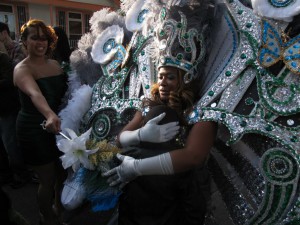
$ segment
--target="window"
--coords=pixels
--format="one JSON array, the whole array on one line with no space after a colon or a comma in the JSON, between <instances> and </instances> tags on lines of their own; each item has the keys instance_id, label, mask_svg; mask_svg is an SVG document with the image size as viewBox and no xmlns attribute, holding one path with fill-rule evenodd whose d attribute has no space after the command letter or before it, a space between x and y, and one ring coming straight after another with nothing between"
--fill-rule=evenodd
<instances>
[{"instance_id":1,"label":"window","mask_svg":"<svg viewBox=\"0 0 300 225\"><path fill-rule=\"evenodd\" d=\"M26 10L25 6L17 6L18 23L18 27L21 28L26 22L27 21Z\"/></svg>"},{"instance_id":2,"label":"window","mask_svg":"<svg viewBox=\"0 0 300 225\"><path fill-rule=\"evenodd\" d=\"M62 29L66 30L66 25L65 12L63 11L58 11L58 26L64 28Z\"/></svg>"},{"instance_id":3,"label":"window","mask_svg":"<svg viewBox=\"0 0 300 225\"><path fill-rule=\"evenodd\" d=\"M57 19L57 25L63 28L66 32L69 38L69 41L71 48L76 48L78 40L82 37L83 33L89 32L90 28L89 21L92 13L84 11L80 12L68 11L62 8L61 8L57 10L57 15L56 13Z\"/></svg>"},{"instance_id":4,"label":"window","mask_svg":"<svg viewBox=\"0 0 300 225\"><path fill-rule=\"evenodd\" d=\"M10 35L12 39L15 39L16 37L16 30L15 15L13 13L13 6L11 5L0 4L0 21L7 24L8 26L10 31Z\"/></svg>"},{"instance_id":5,"label":"window","mask_svg":"<svg viewBox=\"0 0 300 225\"><path fill-rule=\"evenodd\" d=\"M2 12L13 13L13 7L10 5L4 5L0 4L0 11Z\"/></svg>"},{"instance_id":6,"label":"window","mask_svg":"<svg viewBox=\"0 0 300 225\"><path fill-rule=\"evenodd\" d=\"M90 28L89 20L90 20L91 15L89 14L85 14L85 33L89 32Z\"/></svg>"},{"instance_id":7,"label":"window","mask_svg":"<svg viewBox=\"0 0 300 225\"><path fill-rule=\"evenodd\" d=\"M68 12L69 20L69 38L72 39L79 40L81 38L82 34L82 22L81 13Z\"/></svg>"}]
</instances>

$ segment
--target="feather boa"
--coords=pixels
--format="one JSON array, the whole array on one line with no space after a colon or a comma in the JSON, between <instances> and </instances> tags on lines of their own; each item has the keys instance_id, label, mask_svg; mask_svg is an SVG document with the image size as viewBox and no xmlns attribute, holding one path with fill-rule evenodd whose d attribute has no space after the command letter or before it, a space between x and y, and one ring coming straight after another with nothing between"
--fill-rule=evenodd
<instances>
[{"instance_id":1,"label":"feather boa","mask_svg":"<svg viewBox=\"0 0 300 225\"><path fill-rule=\"evenodd\" d=\"M294 16L300 13L300 2L299 0L295 0L294 2L289 5L285 7L275 7L270 4L269 0L251 0L254 13L260 16L264 17L278 20L287 22L291 22Z\"/></svg>"},{"instance_id":2,"label":"feather boa","mask_svg":"<svg viewBox=\"0 0 300 225\"><path fill-rule=\"evenodd\" d=\"M86 85L82 85L79 89L74 91L71 98L68 102L67 106L59 113L59 115L62 121L61 122L61 126L62 132L66 132L65 128L68 128L73 130L78 133L80 122L83 116L89 108L91 103L92 88L90 86ZM58 138L63 138L59 136L58 136Z\"/></svg>"}]
</instances>

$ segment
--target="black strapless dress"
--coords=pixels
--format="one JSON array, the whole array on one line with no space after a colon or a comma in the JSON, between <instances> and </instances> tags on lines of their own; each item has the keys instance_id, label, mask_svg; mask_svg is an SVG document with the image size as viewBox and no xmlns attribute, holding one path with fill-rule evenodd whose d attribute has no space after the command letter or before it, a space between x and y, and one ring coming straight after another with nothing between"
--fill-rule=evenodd
<instances>
[{"instance_id":1,"label":"black strapless dress","mask_svg":"<svg viewBox=\"0 0 300 225\"><path fill-rule=\"evenodd\" d=\"M22 152L25 162L30 165L41 165L49 163L57 159L63 153L59 151L56 145L56 139L54 134L46 131L42 129L41 123L46 119L36 108L33 104L31 100L26 94L19 90L19 93L21 105L21 109L18 114L16 126L17 126L17 136L18 142L22 150ZM67 78L66 74L62 74L56 76L46 77L36 80L36 82L47 101L51 109L56 113L58 113L59 107L62 99L67 89Z\"/></svg>"}]
</instances>

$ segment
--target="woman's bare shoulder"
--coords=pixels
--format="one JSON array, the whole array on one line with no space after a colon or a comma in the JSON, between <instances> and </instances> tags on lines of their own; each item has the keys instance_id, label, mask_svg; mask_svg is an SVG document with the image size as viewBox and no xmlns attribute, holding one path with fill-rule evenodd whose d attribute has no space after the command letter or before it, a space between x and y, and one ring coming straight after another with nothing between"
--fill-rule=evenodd
<instances>
[{"instance_id":1,"label":"woman's bare shoulder","mask_svg":"<svg viewBox=\"0 0 300 225\"><path fill-rule=\"evenodd\" d=\"M60 73L62 73L62 69L59 63L58 62L58 61L52 59L48 59L48 65L51 67L52 71L56 71Z\"/></svg>"},{"instance_id":2,"label":"woman's bare shoulder","mask_svg":"<svg viewBox=\"0 0 300 225\"><path fill-rule=\"evenodd\" d=\"M60 65L58 61L52 59L48 59L48 63L53 66L60 67Z\"/></svg>"},{"instance_id":3,"label":"woman's bare shoulder","mask_svg":"<svg viewBox=\"0 0 300 225\"><path fill-rule=\"evenodd\" d=\"M26 59L24 59L24 60L17 64L14 69L14 75L18 74L19 73L26 73L24 72L29 73L31 71L31 67L29 63L28 63Z\"/></svg>"}]
</instances>

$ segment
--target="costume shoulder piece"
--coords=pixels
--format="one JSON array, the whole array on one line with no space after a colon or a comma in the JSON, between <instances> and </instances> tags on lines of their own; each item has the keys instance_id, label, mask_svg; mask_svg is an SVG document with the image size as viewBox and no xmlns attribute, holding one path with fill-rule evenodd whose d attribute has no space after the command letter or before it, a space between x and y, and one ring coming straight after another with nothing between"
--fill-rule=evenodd
<instances>
[{"instance_id":1,"label":"costume shoulder piece","mask_svg":"<svg viewBox=\"0 0 300 225\"><path fill-rule=\"evenodd\" d=\"M112 143L118 132L133 116L136 110L140 110L140 105L142 97L149 97L152 84L156 82L156 70L163 65L177 67L186 72L184 83L199 82L199 92L201 97L187 119L190 124L205 121L216 121L219 125L218 135L207 164L212 176L210 209L204 224L249 225L259 224L268 225L278 224L283 225L300 224L299 168L300 158L299 116L300 108L300 57L299 0L231 0L175 1L147 0L129 1L123 0L119 11L115 12L104 9L95 13L91 20L91 31L81 38L77 49L70 58L73 71L73 99L67 107L78 99L87 96L86 106L77 103L77 119L81 115L80 119L67 125L76 124L81 133L91 128L91 139L106 140ZM90 88L83 96L83 90L88 89L87 84Z\"/></svg>"}]
</instances>

